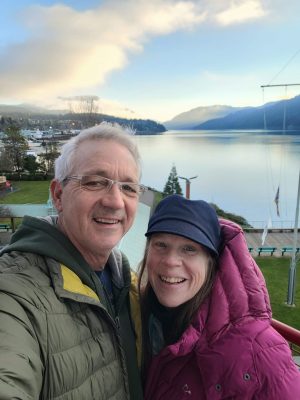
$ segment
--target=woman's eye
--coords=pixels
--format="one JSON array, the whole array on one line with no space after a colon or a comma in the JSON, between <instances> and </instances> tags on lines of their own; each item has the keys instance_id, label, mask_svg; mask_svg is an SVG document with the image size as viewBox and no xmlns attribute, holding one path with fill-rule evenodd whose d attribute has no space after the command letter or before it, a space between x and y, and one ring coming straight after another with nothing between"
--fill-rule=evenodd
<instances>
[{"instance_id":1,"label":"woman's eye","mask_svg":"<svg viewBox=\"0 0 300 400\"><path fill-rule=\"evenodd\" d=\"M166 248L166 244L163 242L158 241L160 242L155 242L154 245L155 247L160 248Z\"/></svg>"},{"instance_id":2,"label":"woman's eye","mask_svg":"<svg viewBox=\"0 0 300 400\"><path fill-rule=\"evenodd\" d=\"M183 248L184 252L191 253L192 253L196 252L196 248L195 248L192 246L186 246Z\"/></svg>"}]
</instances>

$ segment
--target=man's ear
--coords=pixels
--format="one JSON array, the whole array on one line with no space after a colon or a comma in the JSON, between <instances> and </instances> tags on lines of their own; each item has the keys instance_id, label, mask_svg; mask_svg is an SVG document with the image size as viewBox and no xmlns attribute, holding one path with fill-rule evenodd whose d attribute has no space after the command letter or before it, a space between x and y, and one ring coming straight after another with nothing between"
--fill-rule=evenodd
<instances>
[{"instance_id":1,"label":"man's ear","mask_svg":"<svg viewBox=\"0 0 300 400\"><path fill-rule=\"evenodd\" d=\"M58 212L61 212L63 208L62 205L62 195L63 191L61 181L60 183L57 179L53 179L50 184L50 189L53 203Z\"/></svg>"}]
</instances>

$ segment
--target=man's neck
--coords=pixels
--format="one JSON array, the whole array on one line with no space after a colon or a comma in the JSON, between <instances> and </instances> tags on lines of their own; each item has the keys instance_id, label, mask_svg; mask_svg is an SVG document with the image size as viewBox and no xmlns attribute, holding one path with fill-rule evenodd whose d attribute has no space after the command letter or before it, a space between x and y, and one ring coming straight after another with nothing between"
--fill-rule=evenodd
<instances>
[{"instance_id":1,"label":"man's neck","mask_svg":"<svg viewBox=\"0 0 300 400\"><path fill-rule=\"evenodd\" d=\"M80 243L75 242L67 233L63 223L60 217L60 215L57 220L57 227L72 243L81 254L82 256L94 271L102 271L104 268L111 252L112 251L102 252L106 254L98 253L97 254L87 253L84 248L81 247Z\"/></svg>"}]
</instances>

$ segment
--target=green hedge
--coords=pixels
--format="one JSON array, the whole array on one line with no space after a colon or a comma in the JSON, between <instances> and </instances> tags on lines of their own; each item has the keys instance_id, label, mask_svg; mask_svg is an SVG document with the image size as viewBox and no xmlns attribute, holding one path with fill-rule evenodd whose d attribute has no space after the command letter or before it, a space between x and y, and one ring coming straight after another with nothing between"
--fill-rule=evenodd
<instances>
[{"instance_id":1,"label":"green hedge","mask_svg":"<svg viewBox=\"0 0 300 400\"><path fill-rule=\"evenodd\" d=\"M40 181L49 180L53 179L54 176L51 174L35 174L17 173L6 173L5 175L7 180L14 181Z\"/></svg>"}]
</instances>

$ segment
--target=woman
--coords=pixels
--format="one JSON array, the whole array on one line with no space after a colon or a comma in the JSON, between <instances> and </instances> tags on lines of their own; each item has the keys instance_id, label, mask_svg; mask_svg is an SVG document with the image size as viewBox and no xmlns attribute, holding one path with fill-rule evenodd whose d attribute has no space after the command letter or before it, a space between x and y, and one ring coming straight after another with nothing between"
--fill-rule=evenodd
<instances>
[{"instance_id":1,"label":"woman","mask_svg":"<svg viewBox=\"0 0 300 400\"><path fill-rule=\"evenodd\" d=\"M300 398L300 374L293 360L287 343L271 326L271 312L268 294L262 274L249 253L242 229L231 221L219 220L214 210L205 201L192 201L173 194L160 202L150 219L146 235L148 239L144 258L141 265L140 284L144 325L144 354L145 400L210 399L225 399L294 400Z\"/></svg>"}]
</instances>

